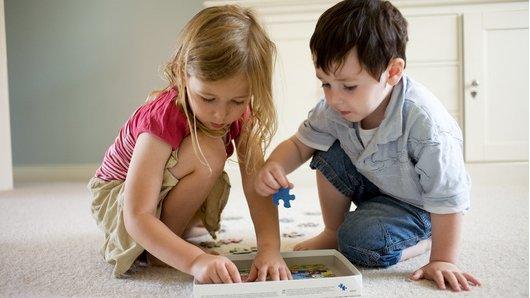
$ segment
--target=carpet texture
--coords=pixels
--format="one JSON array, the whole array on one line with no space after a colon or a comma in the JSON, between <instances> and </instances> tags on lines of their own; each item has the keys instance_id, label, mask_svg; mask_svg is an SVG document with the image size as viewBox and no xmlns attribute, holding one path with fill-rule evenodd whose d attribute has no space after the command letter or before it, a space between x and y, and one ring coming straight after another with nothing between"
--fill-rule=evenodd
<instances>
[{"instance_id":1,"label":"carpet texture","mask_svg":"<svg viewBox=\"0 0 530 298\"><path fill-rule=\"evenodd\" d=\"M14 191L0 192L0 253L0 296L34 297L65 296L159 296L192 297L192 277L169 268L148 268L140 270L127 279L116 279L112 277L112 267L103 261L98 251L102 240L102 236L89 212L90 199L84 183L75 182L31 183L17 184ZM435 297L453 295L479 297L528 297L528 164L514 166L478 165L470 166L471 175L474 181L472 193L472 211L466 215L459 260L459 267L476 275L484 285L464 294L438 290L430 281L410 282L407 278L409 273L425 264L428 259L428 253L386 269L371 269L359 268L363 275L363 295L369 297ZM280 208L280 218L290 218L292 222L281 223L281 233L287 233L295 231L306 234L300 238L282 238L282 250L291 250L296 243L319 232L322 227L321 215L313 215L320 211L315 187L299 186L294 191L296 198L290 209ZM240 185L234 182L222 225L226 232L220 234L220 239L240 237L244 239L241 243L221 246L216 250L226 254L231 248L255 246L255 239L249 214ZM318 227L299 227L299 223L316 222ZM212 240L207 236L193 239L199 241Z\"/></svg>"}]
</instances>

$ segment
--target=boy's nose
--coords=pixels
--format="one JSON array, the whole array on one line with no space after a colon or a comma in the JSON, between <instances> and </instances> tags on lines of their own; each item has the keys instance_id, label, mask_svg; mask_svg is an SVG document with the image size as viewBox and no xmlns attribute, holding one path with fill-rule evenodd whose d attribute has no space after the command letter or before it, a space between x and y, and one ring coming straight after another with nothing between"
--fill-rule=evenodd
<instances>
[{"instance_id":1,"label":"boy's nose","mask_svg":"<svg viewBox=\"0 0 530 298\"><path fill-rule=\"evenodd\" d=\"M334 106L339 103L339 95L333 90L329 90L329 91L326 97L329 105Z\"/></svg>"}]
</instances>

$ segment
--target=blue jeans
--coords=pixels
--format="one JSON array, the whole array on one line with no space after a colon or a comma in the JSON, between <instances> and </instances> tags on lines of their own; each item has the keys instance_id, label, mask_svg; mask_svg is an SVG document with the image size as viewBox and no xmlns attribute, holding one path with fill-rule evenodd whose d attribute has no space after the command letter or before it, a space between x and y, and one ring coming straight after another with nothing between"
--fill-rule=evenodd
<instances>
[{"instance_id":1,"label":"blue jeans","mask_svg":"<svg viewBox=\"0 0 530 298\"><path fill-rule=\"evenodd\" d=\"M430 214L426 211L381 193L377 187L357 171L337 140L328 151L316 151L310 164L311 168L319 171L342 193L351 199L356 206L355 210L347 213L343 222L338 229L338 250L347 257L351 262L362 266L373 267L388 267L399 262L403 250L418 243L420 241L431 237L431 227Z\"/></svg>"}]
</instances>

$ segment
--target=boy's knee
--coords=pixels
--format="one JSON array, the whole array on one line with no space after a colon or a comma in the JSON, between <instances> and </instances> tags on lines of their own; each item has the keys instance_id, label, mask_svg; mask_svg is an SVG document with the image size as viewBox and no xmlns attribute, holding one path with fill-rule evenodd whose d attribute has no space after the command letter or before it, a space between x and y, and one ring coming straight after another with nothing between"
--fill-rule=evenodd
<instances>
[{"instance_id":1,"label":"boy's knee","mask_svg":"<svg viewBox=\"0 0 530 298\"><path fill-rule=\"evenodd\" d=\"M387 267L398 263L400 258L401 252L388 249L387 244L387 239L385 230L382 224L378 218L355 216L354 212L350 212L346 217L345 221L341 225L338 230L338 249L342 253L353 263L369 267Z\"/></svg>"}]
</instances>

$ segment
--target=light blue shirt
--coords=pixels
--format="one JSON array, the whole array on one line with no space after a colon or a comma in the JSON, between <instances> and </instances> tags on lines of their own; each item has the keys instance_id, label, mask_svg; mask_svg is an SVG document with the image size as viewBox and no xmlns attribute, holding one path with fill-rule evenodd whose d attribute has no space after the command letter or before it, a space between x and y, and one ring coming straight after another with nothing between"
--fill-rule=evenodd
<instances>
[{"instance_id":1,"label":"light blue shirt","mask_svg":"<svg viewBox=\"0 0 530 298\"><path fill-rule=\"evenodd\" d=\"M460 212L468 209L470 205L470 179L465 169L463 155L463 139L461 130L455 120L436 97L422 85L404 75L400 82L394 87L384 117L371 142L364 148L359 136L359 123L353 123L346 120L322 99L309 113L308 117L301 125L296 135L301 142L312 148L326 152L337 139L357 170L379 188L385 194L435 214L444 214Z\"/></svg>"}]
</instances>

